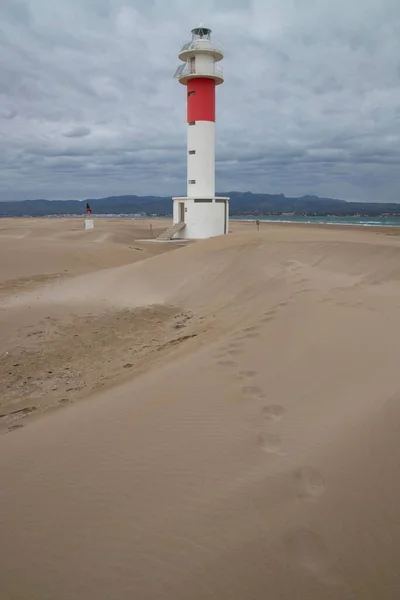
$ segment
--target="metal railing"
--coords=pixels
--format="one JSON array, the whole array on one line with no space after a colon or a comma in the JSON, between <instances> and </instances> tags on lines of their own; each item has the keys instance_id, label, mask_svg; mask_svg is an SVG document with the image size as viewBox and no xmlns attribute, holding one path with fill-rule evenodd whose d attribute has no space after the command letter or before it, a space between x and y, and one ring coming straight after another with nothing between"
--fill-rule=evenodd
<instances>
[{"instance_id":1,"label":"metal railing","mask_svg":"<svg viewBox=\"0 0 400 600\"><path fill-rule=\"evenodd\" d=\"M203 46L202 44L198 44L196 39L195 41L190 41L183 43L183 44L179 52L180 53L185 52L183 51L191 50L202 49L210 51L215 51L219 53L223 54L223 49L222 45L217 43L212 42L211 41L210 46Z\"/></svg>"},{"instance_id":2,"label":"metal railing","mask_svg":"<svg viewBox=\"0 0 400 600\"><path fill-rule=\"evenodd\" d=\"M193 66L188 63L184 63L179 65L174 74L174 78L179 78L184 77L190 75L211 76L215 75L223 78L223 66L217 63L214 63L213 68L204 71L196 67L196 65Z\"/></svg>"}]
</instances>

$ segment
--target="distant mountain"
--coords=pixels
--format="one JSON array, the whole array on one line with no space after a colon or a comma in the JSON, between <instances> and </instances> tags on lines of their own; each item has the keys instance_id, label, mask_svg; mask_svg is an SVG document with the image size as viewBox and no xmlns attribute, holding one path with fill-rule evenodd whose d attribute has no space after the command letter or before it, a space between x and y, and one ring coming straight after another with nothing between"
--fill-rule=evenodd
<instances>
[{"instance_id":1,"label":"distant mountain","mask_svg":"<svg viewBox=\"0 0 400 600\"><path fill-rule=\"evenodd\" d=\"M395 214L400 216L400 203L370 203L348 202L343 200L310 196L295 198L287 197L283 195L258 194L230 191L218 195L230 197L230 215L261 215L289 213L300 215L314 215L318 216L335 215L359 215L376 216L384 214ZM47 200L41 199L16 202L0 202L0 217L15 217L30 216L35 217L85 214L86 201L90 204L94 215L119 214L172 215L172 198L165 197L125 195L80 201L72 200Z\"/></svg>"}]
</instances>

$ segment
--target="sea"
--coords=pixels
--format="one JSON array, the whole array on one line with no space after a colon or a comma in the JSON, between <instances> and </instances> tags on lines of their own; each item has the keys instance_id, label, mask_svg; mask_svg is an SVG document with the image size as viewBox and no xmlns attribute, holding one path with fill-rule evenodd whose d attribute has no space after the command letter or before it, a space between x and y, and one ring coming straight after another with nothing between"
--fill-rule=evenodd
<instances>
[{"instance_id":1,"label":"sea","mask_svg":"<svg viewBox=\"0 0 400 600\"><path fill-rule=\"evenodd\" d=\"M338 225L342 226L345 225L351 226L352 225L370 227L400 227L400 217L384 217L340 216L328 216L324 217L318 216L289 216L285 215L279 216L244 216L236 215L230 217L230 221L255 221L258 219L264 222L311 224Z\"/></svg>"},{"instance_id":2,"label":"sea","mask_svg":"<svg viewBox=\"0 0 400 600\"><path fill-rule=\"evenodd\" d=\"M293 215L269 216L260 216L236 215L228 217L230 221L247 221L252 222L258 220L265 222L311 224L338 225L352 225L370 227L400 227L400 217L385 217L337 216L329 216L325 217L317 216L297 216ZM144 219L159 219L172 218L172 215L159 215L153 214L148 216L141 214L95 214L94 217L104 219L110 218L115 219L117 218L130 220L133 219L137 220ZM46 216L43 218L60 218L69 217L67 218L79 217L84 218L83 214L65 214Z\"/></svg>"}]
</instances>

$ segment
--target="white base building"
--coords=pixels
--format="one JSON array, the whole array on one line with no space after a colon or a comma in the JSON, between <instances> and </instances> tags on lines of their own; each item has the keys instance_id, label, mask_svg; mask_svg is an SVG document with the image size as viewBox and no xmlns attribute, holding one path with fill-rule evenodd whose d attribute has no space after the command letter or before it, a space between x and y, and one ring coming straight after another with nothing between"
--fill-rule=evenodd
<instances>
[{"instance_id":1,"label":"white base building","mask_svg":"<svg viewBox=\"0 0 400 600\"><path fill-rule=\"evenodd\" d=\"M184 197L175 197L173 200L173 225L185 224L180 230L176 226L177 232L174 236L174 239L203 239L223 235L228 233L229 219L229 198L219 197L211 199L204 199Z\"/></svg>"}]
</instances>

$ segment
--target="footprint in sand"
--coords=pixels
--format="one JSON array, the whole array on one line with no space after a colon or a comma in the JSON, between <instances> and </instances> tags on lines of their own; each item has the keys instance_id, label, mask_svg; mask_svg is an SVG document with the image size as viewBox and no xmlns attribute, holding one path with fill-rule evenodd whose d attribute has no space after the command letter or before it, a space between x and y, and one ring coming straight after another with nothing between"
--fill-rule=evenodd
<instances>
[{"instance_id":1,"label":"footprint in sand","mask_svg":"<svg viewBox=\"0 0 400 600\"><path fill-rule=\"evenodd\" d=\"M291 560L314 576L318 576L322 573L326 572L327 568L327 554L325 545L321 537L311 530L303 529L287 532L283 539L283 544L286 552Z\"/></svg>"},{"instance_id":2,"label":"footprint in sand","mask_svg":"<svg viewBox=\"0 0 400 600\"><path fill-rule=\"evenodd\" d=\"M254 339L260 335L260 329L259 325L253 325L255 326L250 326L243 329L242 332L242 340L250 339Z\"/></svg>"},{"instance_id":3,"label":"footprint in sand","mask_svg":"<svg viewBox=\"0 0 400 600\"><path fill-rule=\"evenodd\" d=\"M245 335L243 339L254 339L260 336L260 332L256 333L249 333Z\"/></svg>"},{"instance_id":4,"label":"footprint in sand","mask_svg":"<svg viewBox=\"0 0 400 600\"><path fill-rule=\"evenodd\" d=\"M343 585L344 583L339 576L331 566L326 546L321 536L311 530L305 529L298 529L286 533L283 538L283 546L290 560L291 560L310 575L315 577L325 584L330 585Z\"/></svg>"},{"instance_id":5,"label":"footprint in sand","mask_svg":"<svg viewBox=\"0 0 400 600\"><path fill-rule=\"evenodd\" d=\"M341 301L336 303L336 306L347 307L351 308L355 308L363 306L363 303L361 302L345 301Z\"/></svg>"},{"instance_id":6,"label":"footprint in sand","mask_svg":"<svg viewBox=\"0 0 400 600\"><path fill-rule=\"evenodd\" d=\"M295 470L294 477L299 489L299 497L306 500L315 500L321 496L324 492L326 487L325 481L322 475L315 468L308 466L304 466Z\"/></svg>"},{"instance_id":7,"label":"footprint in sand","mask_svg":"<svg viewBox=\"0 0 400 600\"><path fill-rule=\"evenodd\" d=\"M265 395L261 388L259 386L251 385L244 385L246 386L242 386L241 391L244 395L250 398L259 399L265 399Z\"/></svg>"},{"instance_id":8,"label":"footprint in sand","mask_svg":"<svg viewBox=\"0 0 400 600\"><path fill-rule=\"evenodd\" d=\"M239 375L243 377L253 377L257 375L257 372L252 370L241 370L240 372L239 370Z\"/></svg>"},{"instance_id":9,"label":"footprint in sand","mask_svg":"<svg viewBox=\"0 0 400 600\"><path fill-rule=\"evenodd\" d=\"M241 381L257 376L257 372L252 370L240 370L237 375L237 379Z\"/></svg>"},{"instance_id":10,"label":"footprint in sand","mask_svg":"<svg viewBox=\"0 0 400 600\"><path fill-rule=\"evenodd\" d=\"M232 356L239 356L243 354L244 350L243 350L239 348L234 348L226 351L226 354Z\"/></svg>"},{"instance_id":11,"label":"footprint in sand","mask_svg":"<svg viewBox=\"0 0 400 600\"><path fill-rule=\"evenodd\" d=\"M276 318L275 317L274 315L266 315L262 317L261 317L260 321L264 323L267 322L272 321Z\"/></svg>"},{"instance_id":12,"label":"footprint in sand","mask_svg":"<svg viewBox=\"0 0 400 600\"><path fill-rule=\"evenodd\" d=\"M262 411L263 416L268 420L272 421L276 421L280 420L283 416L285 412L285 408L283 406L279 405L268 405L263 408Z\"/></svg>"},{"instance_id":13,"label":"footprint in sand","mask_svg":"<svg viewBox=\"0 0 400 600\"><path fill-rule=\"evenodd\" d=\"M282 441L279 435L272 430L261 432L258 436L258 444L264 451L270 453L281 454L280 450ZM267 405L262 408L261 413L265 420L271 423L280 421L285 412L285 408L280 405Z\"/></svg>"},{"instance_id":14,"label":"footprint in sand","mask_svg":"<svg viewBox=\"0 0 400 600\"><path fill-rule=\"evenodd\" d=\"M232 342L228 344L228 345L221 348L219 350L214 356L215 359L223 359L227 357L227 355L235 356L236 355L238 356L243 353L243 346L242 342L238 341L234 342Z\"/></svg>"},{"instance_id":15,"label":"footprint in sand","mask_svg":"<svg viewBox=\"0 0 400 600\"><path fill-rule=\"evenodd\" d=\"M251 333L258 332L259 328L258 326L250 326L245 328L242 330L246 333Z\"/></svg>"},{"instance_id":16,"label":"footprint in sand","mask_svg":"<svg viewBox=\"0 0 400 600\"><path fill-rule=\"evenodd\" d=\"M243 342L250 339L254 339L260 336L260 331L258 330L259 328L256 329L259 331L255 332L248 332L241 335L238 339L242 341Z\"/></svg>"},{"instance_id":17,"label":"footprint in sand","mask_svg":"<svg viewBox=\"0 0 400 600\"><path fill-rule=\"evenodd\" d=\"M222 367L230 367L235 368L237 367L237 363L235 361L229 360L219 360L217 364Z\"/></svg>"},{"instance_id":18,"label":"footprint in sand","mask_svg":"<svg viewBox=\"0 0 400 600\"><path fill-rule=\"evenodd\" d=\"M279 454L280 449L281 445L281 438L275 434L269 433L261 433L258 437L258 443L261 448L266 452L275 454Z\"/></svg>"},{"instance_id":19,"label":"footprint in sand","mask_svg":"<svg viewBox=\"0 0 400 600\"><path fill-rule=\"evenodd\" d=\"M233 342L229 343L227 348L230 349L237 349L242 348L243 345L242 344L240 341L235 341L237 342Z\"/></svg>"},{"instance_id":20,"label":"footprint in sand","mask_svg":"<svg viewBox=\"0 0 400 600\"><path fill-rule=\"evenodd\" d=\"M289 272L294 273L298 272L300 270L300 266L298 262L293 260L288 260L282 263L282 264Z\"/></svg>"}]
</instances>

